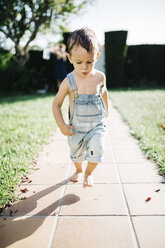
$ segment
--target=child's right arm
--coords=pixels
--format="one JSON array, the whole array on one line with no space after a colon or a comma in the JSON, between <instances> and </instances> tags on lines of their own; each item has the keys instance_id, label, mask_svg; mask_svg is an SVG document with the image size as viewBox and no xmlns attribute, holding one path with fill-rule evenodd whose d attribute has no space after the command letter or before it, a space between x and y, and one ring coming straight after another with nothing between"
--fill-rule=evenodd
<instances>
[{"instance_id":1,"label":"child's right arm","mask_svg":"<svg viewBox=\"0 0 165 248\"><path fill-rule=\"evenodd\" d=\"M69 92L69 87L68 80L66 77L61 84L58 92L53 102L53 114L57 124L63 134L66 135L70 136L74 135L74 134L71 129L71 128L74 129L74 127L66 124L63 118L61 110L62 105L64 100L66 96Z\"/></svg>"}]
</instances>

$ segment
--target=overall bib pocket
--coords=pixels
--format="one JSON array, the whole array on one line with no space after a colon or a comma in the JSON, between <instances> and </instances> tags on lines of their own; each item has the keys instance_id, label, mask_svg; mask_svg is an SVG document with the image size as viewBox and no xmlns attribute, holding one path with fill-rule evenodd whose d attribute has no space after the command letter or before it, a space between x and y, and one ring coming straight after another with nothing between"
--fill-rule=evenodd
<instances>
[{"instance_id":1,"label":"overall bib pocket","mask_svg":"<svg viewBox=\"0 0 165 248\"><path fill-rule=\"evenodd\" d=\"M103 119L105 115L105 111L103 105L101 101L101 99L98 100L100 101L86 102L85 104L80 102L76 102L76 116L77 120L81 123L88 123L99 122Z\"/></svg>"}]
</instances>

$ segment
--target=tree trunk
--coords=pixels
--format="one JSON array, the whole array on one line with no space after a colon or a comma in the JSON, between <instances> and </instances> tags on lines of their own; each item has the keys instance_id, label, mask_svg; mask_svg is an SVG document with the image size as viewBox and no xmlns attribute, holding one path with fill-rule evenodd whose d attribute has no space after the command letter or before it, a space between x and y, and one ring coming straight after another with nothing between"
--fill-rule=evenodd
<instances>
[{"instance_id":1,"label":"tree trunk","mask_svg":"<svg viewBox=\"0 0 165 248\"><path fill-rule=\"evenodd\" d=\"M24 66L26 63L28 59L29 55L29 47L26 47L26 49L24 48L21 49L19 45L16 44L15 46L16 56L17 57L19 62L21 66Z\"/></svg>"}]
</instances>

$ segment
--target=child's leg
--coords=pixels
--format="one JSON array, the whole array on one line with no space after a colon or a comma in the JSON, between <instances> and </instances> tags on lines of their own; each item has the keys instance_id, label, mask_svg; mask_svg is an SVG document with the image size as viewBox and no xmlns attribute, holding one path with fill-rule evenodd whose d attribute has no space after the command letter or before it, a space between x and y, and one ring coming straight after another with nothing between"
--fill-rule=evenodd
<instances>
[{"instance_id":1,"label":"child's leg","mask_svg":"<svg viewBox=\"0 0 165 248\"><path fill-rule=\"evenodd\" d=\"M98 164L99 161L100 163L103 159L104 148L105 132L103 128L103 131L96 132L90 139L88 143L87 148L86 160L88 160L88 163L87 167L85 172L84 179L83 187L85 188L86 186L88 187L92 187L93 185L93 176L91 175L93 171L96 167ZM98 161L95 163L89 162L90 161Z\"/></svg>"},{"instance_id":2,"label":"child's leg","mask_svg":"<svg viewBox=\"0 0 165 248\"><path fill-rule=\"evenodd\" d=\"M91 175L92 175L93 170L97 167L98 163L94 163L88 162L84 177L83 187L85 188L86 187L92 187L93 185L93 179Z\"/></svg>"},{"instance_id":3,"label":"child's leg","mask_svg":"<svg viewBox=\"0 0 165 248\"><path fill-rule=\"evenodd\" d=\"M98 163L94 163L88 162L87 167L85 173L85 174L90 175L92 174L93 170L97 167Z\"/></svg>"},{"instance_id":4,"label":"child's leg","mask_svg":"<svg viewBox=\"0 0 165 248\"><path fill-rule=\"evenodd\" d=\"M76 171L73 175L70 180L73 182L79 182L81 178L82 172L82 163L78 163L74 162L75 168L76 166Z\"/></svg>"}]
</instances>

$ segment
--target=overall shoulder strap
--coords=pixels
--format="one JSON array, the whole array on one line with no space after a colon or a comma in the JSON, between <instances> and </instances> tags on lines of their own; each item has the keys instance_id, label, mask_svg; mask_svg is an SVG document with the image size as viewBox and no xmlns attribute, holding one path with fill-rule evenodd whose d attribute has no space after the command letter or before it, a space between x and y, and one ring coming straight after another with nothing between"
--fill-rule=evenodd
<instances>
[{"instance_id":1,"label":"overall shoulder strap","mask_svg":"<svg viewBox=\"0 0 165 248\"><path fill-rule=\"evenodd\" d=\"M74 79L73 72L72 72L68 74L67 77L69 81L69 84L71 88L71 91L77 90L76 84Z\"/></svg>"}]
</instances>

